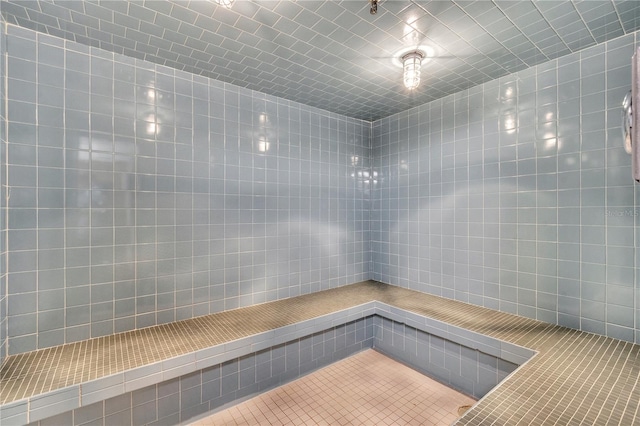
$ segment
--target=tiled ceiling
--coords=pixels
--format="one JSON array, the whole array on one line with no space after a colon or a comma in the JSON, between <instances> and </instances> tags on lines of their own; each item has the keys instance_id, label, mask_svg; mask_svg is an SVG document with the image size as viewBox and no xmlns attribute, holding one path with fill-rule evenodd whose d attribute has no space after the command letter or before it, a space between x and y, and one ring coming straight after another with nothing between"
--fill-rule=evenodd
<instances>
[{"instance_id":1,"label":"tiled ceiling","mask_svg":"<svg viewBox=\"0 0 640 426\"><path fill-rule=\"evenodd\" d=\"M318 1L314 0L293 1L237 0L229 10L209 0L189 1L117 1L1 0L0 9L7 22L94 46L220 80L349 116L369 120L377 119L502 76L632 32L640 28L640 0L463 1L381 0L376 15L369 14L369 0ZM433 50L433 57L424 64L422 82L418 89L410 91L403 87L401 69L392 61L397 52L424 45Z\"/></svg>"}]
</instances>

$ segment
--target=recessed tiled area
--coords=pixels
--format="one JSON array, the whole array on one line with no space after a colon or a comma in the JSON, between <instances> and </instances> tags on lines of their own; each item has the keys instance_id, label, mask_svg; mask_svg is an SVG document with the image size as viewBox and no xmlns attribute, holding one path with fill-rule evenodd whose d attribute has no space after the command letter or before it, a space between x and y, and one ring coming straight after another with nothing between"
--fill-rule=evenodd
<instances>
[{"instance_id":1,"label":"recessed tiled area","mask_svg":"<svg viewBox=\"0 0 640 426\"><path fill-rule=\"evenodd\" d=\"M373 350L367 350L343 360L247 401L195 422L190 426L237 425L282 425L287 424L320 425L450 425L458 416L458 408L474 404L475 400L417 372Z\"/></svg>"}]
</instances>

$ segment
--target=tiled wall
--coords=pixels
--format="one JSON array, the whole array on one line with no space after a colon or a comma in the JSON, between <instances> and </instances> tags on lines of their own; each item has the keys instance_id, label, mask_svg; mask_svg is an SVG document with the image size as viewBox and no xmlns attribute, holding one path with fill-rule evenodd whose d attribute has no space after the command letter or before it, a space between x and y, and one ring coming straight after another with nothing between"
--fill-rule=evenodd
<instances>
[{"instance_id":1,"label":"tiled wall","mask_svg":"<svg viewBox=\"0 0 640 426\"><path fill-rule=\"evenodd\" d=\"M455 342L426 332L397 321L374 315L373 346L377 350L414 368L448 385L476 398L481 398L518 367L516 364L465 346Z\"/></svg>"},{"instance_id":2,"label":"tiled wall","mask_svg":"<svg viewBox=\"0 0 640 426\"><path fill-rule=\"evenodd\" d=\"M8 183L11 194L8 207L8 311L9 353L16 353L316 291L369 279L368 186L370 124L215 81L9 25L7 29L8 91Z\"/></svg>"},{"instance_id":3,"label":"tiled wall","mask_svg":"<svg viewBox=\"0 0 640 426\"><path fill-rule=\"evenodd\" d=\"M630 60L636 34L629 35L389 117L370 124L9 25L4 42L8 44L8 179L2 181L10 196L7 212L9 262L0 279L7 279L8 296L0 295L0 330L7 330L10 354L314 291L374 277L382 281L630 341L640 341L640 292L635 289L638 273L636 191L630 176L630 158L622 149L619 103L629 88ZM370 161L374 161L371 181L375 187L371 210L369 204Z\"/></svg>"},{"instance_id":4,"label":"tiled wall","mask_svg":"<svg viewBox=\"0 0 640 426\"><path fill-rule=\"evenodd\" d=\"M294 379L316 369L372 346L373 338L373 317L367 317L281 345L239 358L171 380L90 405L33 423L40 426L97 424L118 425L158 425L181 424L202 416L212 410L217 410Z\"/></svg>"},{"instance_id":5,"label":"tiled wall","mask_svg":"<svg viewBox=\"0 0 640 426\"><path fill-rule=\"evenodd\" d=\"M636 199L638 192L631 177L630 156L624 152L621 131L621 101L630 88L630 61L637 33L572 54L375 122L372 138L375 187L372 212L373 277L381 281L629 341L640 341L640 303L636 300L637 258L634 242L639 214ZM423 68L425 90L429 90L429 64Z\"/></svg>"},{"instance_id":6,"label":"tiled wall","mask_svg":"<svg viewBox=\"0 0 640 426\"><path fill-rule=\"evenodd\" d=\"M5 94L5 49L6 37L0 37L0 365L7 354L7 304L6 285L7 281L6 268L6 196L6 140ZM4 28L5 24L4 19L0 15L0 34L4 33Z\"/></svg>"}]
</instances>

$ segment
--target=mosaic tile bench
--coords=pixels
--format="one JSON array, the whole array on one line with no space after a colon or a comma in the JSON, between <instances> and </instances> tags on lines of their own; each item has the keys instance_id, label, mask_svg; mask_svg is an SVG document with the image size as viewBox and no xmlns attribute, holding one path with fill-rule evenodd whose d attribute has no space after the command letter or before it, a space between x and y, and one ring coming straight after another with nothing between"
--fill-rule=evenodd
<instances>
[{"instance_id":1,"label":"mosaic tile bench","mask_svg":"<svg viewBox=\"0 0 640 426\"><path fill-rule=\"evenodd\" d=\"M461 425L640 424L638 411L640 400L640 346L606 337L582 332L372 281L368 281L334 289L192 319L79 342L8 357L2 366L0 378L0 425L45 423L52 418L82 424L81 418L108 423L160 424L179 423L273 386L358 350L373 346L386 353L482 399L457 422ZM163 417L158 413L164 409L163 392L172 387L183 399L189 390L195 389L196 399L205 397L205 375L217 370L217 393L228 376L233 382L234 395L218 395L217 403L201 400L190 413ZM277 363L284 365L297 363L294 371L258 384L259 365L266 365L272 374ZM493 375L492 360L506 363L507 368L497 368L497 382L509 375L497 387L489 389L486 381L473 381L484 373ZM132 405L129 411L108 412L119 398ZM242 370L257 379L242 392ZM186 385L194 378L200 380L199 388ZM236 375L224 375L233 366ZM305 357L315 361L303 365ZM168 392L164 402L172 401Z\"/></svg>"}]
</instances>

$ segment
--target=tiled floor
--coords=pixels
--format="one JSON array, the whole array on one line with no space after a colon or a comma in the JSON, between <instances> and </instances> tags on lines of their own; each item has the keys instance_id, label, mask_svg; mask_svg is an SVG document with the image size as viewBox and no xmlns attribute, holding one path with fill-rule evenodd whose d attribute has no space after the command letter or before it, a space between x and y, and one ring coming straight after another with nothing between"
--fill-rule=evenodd
<instances>
[{"instance_id":1,"label":"tiled floor","mask_svg":"<svg viewBox=\"0 0 640 426\"><path fill-rule=\"evenodd\" d=\"M191 426L228 425L401 425L449 425L457 418L459 407L473 404L475 400L421 374L373 350L366 350L308 375L196 422Z\"/></svg>"}]
</instances>

